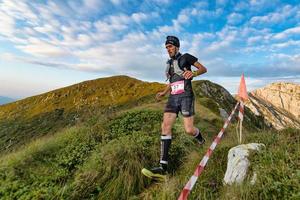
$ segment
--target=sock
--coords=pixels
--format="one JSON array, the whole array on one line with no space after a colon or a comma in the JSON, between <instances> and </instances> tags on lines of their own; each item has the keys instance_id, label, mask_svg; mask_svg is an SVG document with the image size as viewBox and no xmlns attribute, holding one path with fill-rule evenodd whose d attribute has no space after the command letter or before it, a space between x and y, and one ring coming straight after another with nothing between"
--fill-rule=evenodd
<instances>
[{"instance_id":1,"label":"sock","mask_svg":"<svg viewBox=\"0 0 300 200\"><path fill-rule=\"evenodd\" d=\"M202 141L203 139L203 138L198 128L196 128L196 132L194 136L198 141Z\"/></svg>"},{"instance_id":2,"label":"sock","mask_svg":"<svg viewBox=\"0 0 300 200\"><path fill-rule=\"evenodd\" d=\"M172 139L171 135L162 135L161 138L161 154L160 163L164 170L168 169L167 168L168 162L168 154Z\"/></svg>"}]
</instances>

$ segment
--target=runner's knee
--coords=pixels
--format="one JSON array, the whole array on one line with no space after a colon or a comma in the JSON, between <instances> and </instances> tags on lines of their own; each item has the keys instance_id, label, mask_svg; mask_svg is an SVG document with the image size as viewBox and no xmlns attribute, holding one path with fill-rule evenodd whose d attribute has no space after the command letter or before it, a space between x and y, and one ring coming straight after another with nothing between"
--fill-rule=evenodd
<instances>
[{"instance_id":1,"label":"runner's knee","mask_svg":"<svg viewBox=\"0 0 300 200\"><path fill-rule=\"evenodd\" d=\"M164 122L163 122L161 126L162 130L162 134L171 134L171 130L172 126Z\"/></svg>"}]
</instances>

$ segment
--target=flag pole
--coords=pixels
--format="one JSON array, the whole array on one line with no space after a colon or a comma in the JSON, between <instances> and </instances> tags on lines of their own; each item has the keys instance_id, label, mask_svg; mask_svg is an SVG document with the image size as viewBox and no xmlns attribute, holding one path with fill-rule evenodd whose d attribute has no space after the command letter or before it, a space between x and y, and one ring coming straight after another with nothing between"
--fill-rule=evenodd
<instances>
[{"instance_id":1,"label":"flag pole","mask_svg":"<svg viewBox=\"0 0 300 200\"><path fill-rule=\"evenodd\" d=\"M242 144L242 129L243 117L240 121L239 125L240 131L239 144ZM243 106L244 107L242 100L240 103L240 110Z\"/></svg>"},{"instance_id":2,"label":"flag pole","mask_svg":"<svg viewBox=\"0 0 300 200\"><path fill-rule=\"evenodd\" d=\"M239 144L243 143L242 142L242 124L244 116L244 101L248 100L249 97L248 96L246 86L244 75L244 72L241 77L238 93L238 98L240 102L239 108L239 112L238 117L240 121L239 124L239 138L238 136Z\"/></svg>"}]
</instances>

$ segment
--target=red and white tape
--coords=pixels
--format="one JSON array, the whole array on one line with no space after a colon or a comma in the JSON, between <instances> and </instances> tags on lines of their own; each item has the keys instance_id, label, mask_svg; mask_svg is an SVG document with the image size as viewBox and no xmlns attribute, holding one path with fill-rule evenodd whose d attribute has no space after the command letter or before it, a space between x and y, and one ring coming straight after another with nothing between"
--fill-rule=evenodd
<instances>
[{"instance_id":1,"label":"red and white tape","mask_svg":"<svg viewBox=\"0 0 300 200\"><path fill-rule=\"evenodd\" d=\"M189 194L196 182L199 176L202 172L213 151L217 145L218 145L225 130L229 124L232 118L232 117L236 110L239 104L239 102L237 102L237 103L232 111L230 115L225 122L222 129L221 130L215 138L211 145L204 156L194 172L193 176L190 179L185 186L180 195L178 199L179 200L186 200Z\"/></svg>"}]
</instances>

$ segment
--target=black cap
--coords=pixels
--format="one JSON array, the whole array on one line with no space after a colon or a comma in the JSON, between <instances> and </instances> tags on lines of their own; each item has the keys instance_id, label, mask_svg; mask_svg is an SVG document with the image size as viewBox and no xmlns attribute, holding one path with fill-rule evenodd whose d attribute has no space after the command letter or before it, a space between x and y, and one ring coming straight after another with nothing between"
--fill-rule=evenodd
<instances>
[{"instance_id":1,"label":"black cap","mask_svg":"<svg viewBox=\"0 0 300 200\"><path fill-rule=\"evenodd\" d=\"M165 45L170 44L171 44L179 48L180 47L180 43L178 38L175 36L167 36L166 39Z\"/></svg>"}]
</instances>

